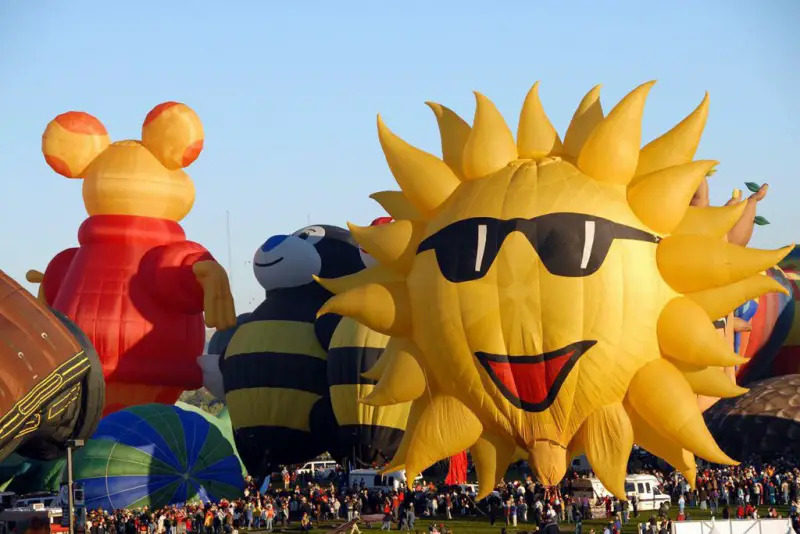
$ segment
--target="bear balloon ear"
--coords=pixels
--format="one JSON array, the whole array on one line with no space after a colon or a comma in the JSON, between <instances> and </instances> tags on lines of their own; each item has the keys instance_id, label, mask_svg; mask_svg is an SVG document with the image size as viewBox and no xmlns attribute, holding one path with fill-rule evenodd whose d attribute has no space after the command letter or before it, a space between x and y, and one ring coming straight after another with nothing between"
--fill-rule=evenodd
<instances>
[{"instance_id":1,"label":"bear balloon ear","mask_svg":"<svg viewBox=\"0 0 800 534\"><path fill-rule=\"evenodd\" d=\"M42 151L48 165L56 172L68 178L81 178L84 172L95 158L108 147L110 141L107 131L100 121L88 113L71 111L60 115L48 123L42 138Z\"/></svg>"},{"instance_id":2,"label":"bear balloon ear","mask_svg":"<svg viewBox=\"0 0 800 534\"><path fill-rule=\"evenodd\" d=\"M171 170L187 167L194 162L202 150L204 141L204 134L202 124L196 113L190 108L182 103L172 102L166 102L158 105L149 112L145 119L142 129L142 143L164 166Z\"/></svg>"}]
</instances>

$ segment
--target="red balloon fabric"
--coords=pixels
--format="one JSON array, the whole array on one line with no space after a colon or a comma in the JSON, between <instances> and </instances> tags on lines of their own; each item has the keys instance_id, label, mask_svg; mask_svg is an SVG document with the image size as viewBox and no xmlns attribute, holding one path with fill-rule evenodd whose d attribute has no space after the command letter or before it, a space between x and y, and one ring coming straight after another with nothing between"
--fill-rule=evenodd
<instances>
[{"instance_id":1,"label":"red balloon fabric","mask_svg":"<svg viewBox=\"0 0 800 534\"><path fill-rule=\"evenodd\" d=\"M196 262L214 259L201 245L186 240L180 224L169 220L127 215L95 215L85 220L78 233L79 247L63 251L52 260L45 271L43 285L46 301L71 318L88 336L100 355L107 384L106 414L130 405L151 402L174 403L182 391L196 389L202 386L202 372L194 360L203 350L205 327L203 319L203 292L191 268Z\"/></svg>"},{"instance_id":2,"label":"red balloon fabric","mask_svg":"<svg viewBox=\"0 0 800 534\"><path fill-rule=\"evenodd\" d=\"M465 484L467 481L467 474L468 460L466 451L462 451L462 452L450 458L448 473L445 480L446 485Z\"/></svg>"}]
</instances>

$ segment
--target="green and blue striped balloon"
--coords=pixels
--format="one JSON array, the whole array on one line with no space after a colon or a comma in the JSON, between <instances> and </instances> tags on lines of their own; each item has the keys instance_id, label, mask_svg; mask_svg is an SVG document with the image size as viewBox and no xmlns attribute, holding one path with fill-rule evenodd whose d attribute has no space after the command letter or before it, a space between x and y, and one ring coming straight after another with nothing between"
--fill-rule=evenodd
<instances>
[{"instance_id":1,"label":"green and blue striped balloon","mask_svg":"<svg viewBox=\"0 0 800 534\"><path fill-rule=\"evenodd\" d=\"M210 502L241 497L244 486L241 466L232 446L216 426L200 415L171 405L149 404L128 408L108 415L100 423L96 432L86 445L75 453L74 468L74 479L83 484L87 509L111 510L126 508L153 507L199 501Z\"/></svg>"}]
</instances>

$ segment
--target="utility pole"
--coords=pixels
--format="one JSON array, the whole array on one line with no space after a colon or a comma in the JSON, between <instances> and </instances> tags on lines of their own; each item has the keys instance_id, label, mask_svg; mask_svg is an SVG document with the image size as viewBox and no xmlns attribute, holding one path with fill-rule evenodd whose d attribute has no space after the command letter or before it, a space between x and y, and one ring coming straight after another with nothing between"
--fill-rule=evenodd
<instances>
[{"instance_id":1,"label":"utility pole","mask_svg":"<svg viewBox=\"0 0 800 534\"><path fill-rule=\"evenodd\" d=\"M228 263L229 285L230 283L231 292L233 292L233 281L232 258L231 238L230 223L230 214L229 210L226 210L226 225L227 243Z\"/></svg>"},{"instance_id":2,"label":"utility pole","mask_svg":"<svg viewBox=\"0 0 800 534\"><path fill-rule=\"evenodd\" d=\"M84 440L80 439L67 440L67 459L68 481L68 487L69 529L69 534L75 534L74 519L75 515L74 504L73 461L72 454L74 448L81 448L84 444Z\"/></svg>"}]
</instances>

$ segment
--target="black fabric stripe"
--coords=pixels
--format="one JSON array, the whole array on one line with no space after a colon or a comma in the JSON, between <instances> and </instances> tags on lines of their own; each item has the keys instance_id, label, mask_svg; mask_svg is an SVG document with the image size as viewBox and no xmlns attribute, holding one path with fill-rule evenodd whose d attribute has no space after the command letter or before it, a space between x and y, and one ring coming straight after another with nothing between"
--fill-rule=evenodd
<instances>
[{"instance_id":1,"label":"black fabric stripe","mask_svg":"<svg viewBox=\"0 0 800 534\"><path fill-rule=\"evenodd\" d=\"M241 389L269 387L292 389L315 393L323 396L327 394L328 386L326 379L326 361L321 359L306 355L266 352L235 355L221 363L225 392Z\"/></svg>"},{"instance_id":2,"label":"black fabric stripe","mask_svg":"<svg viewBox=\"0 0 800 534\"><path fill-rule=\"evenodd\" d=\"M291 464L302 463L312 459L324 452L325 448L323 444L313 437L311 433L283 427L262 426L258 427L239 428L235 432L235 439L237 450L249 474L258 478L269 475L274 468L282 464Z\"/></svg>"},{"instance_id":3,"label":"black fabric stripe","mask_svg":"<svg viewBox=\"0 0 800 534\"><path fill-rule=\"evenodd\" d=\"M342 447L347 450L346 459L353 461L358 467L370 466L374 463L383 464L392 458L396 452L404 434L403 430L375 425L346 425L339 428L339 436Z\"/></svg>"},{"instance_id":4,"label":"black fabric stripe","mask_svg":"<svg viewBox=\"0 0 800 534\"><path fill-rule=\"evenodd\" d=\"M264 320L281 320L313 323L316 318L316 311L333 295L318 284L314 282L296 288L278 289L267 292L267 298L252 313L247 321Z\"/></svg>"},{"instance_id":5,"label":"black fabric stripe","mask_svg":"<svg viewBox=\"0 0 800 534\"><path fill-rule=\"evenodd\" d=\"M329 386L358 384L375 385L377 381L361 377L362 373L372 368L384 350L383 348L363 347L341 347L331 349L328 354L328 365L327 370Z\"/></svg>"}]
</instances>

